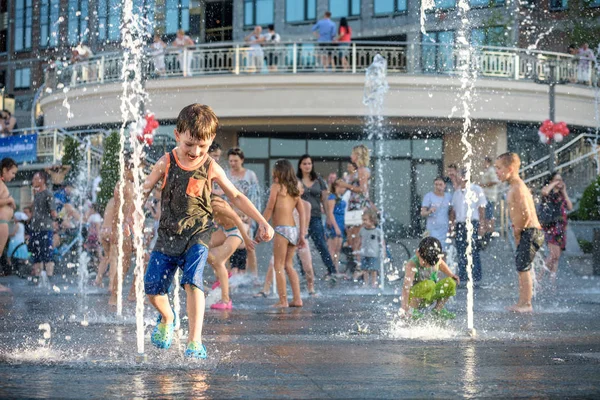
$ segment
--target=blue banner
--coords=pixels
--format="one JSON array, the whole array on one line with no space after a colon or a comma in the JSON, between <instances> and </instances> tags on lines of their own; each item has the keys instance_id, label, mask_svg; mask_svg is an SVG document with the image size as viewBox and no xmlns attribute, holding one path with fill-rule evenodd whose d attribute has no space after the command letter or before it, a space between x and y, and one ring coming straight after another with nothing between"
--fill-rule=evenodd
<instances>
[{"instance_id":1,"label":"blue banner","mask_svg":"<svg viewBox=\"0 0 600 400\"><path fill-rule=\"evenodd\" d=\"M35 162L37 159L37 134L33 134L29 135L19 135L0 138L0 159L10 157L18 163L29 162Z\"/></svg>"}]
</instances>

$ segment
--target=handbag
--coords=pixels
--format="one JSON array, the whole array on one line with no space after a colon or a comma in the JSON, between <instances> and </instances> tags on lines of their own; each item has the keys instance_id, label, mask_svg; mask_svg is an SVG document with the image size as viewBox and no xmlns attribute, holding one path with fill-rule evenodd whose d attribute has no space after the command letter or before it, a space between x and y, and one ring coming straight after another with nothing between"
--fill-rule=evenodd
<instances>
[{"instance_id":1,"label":"handbag","mask_svg":"<svg viewBox=\"0 0 600 400\"><path fill-rule=\"evenodd\" d=\"M353 226L362 225L362 221L363 209L358 210L346 211L344 218L344 222L346 226Z\"/></svg>"},{"instance_id":2,"label":"handbag","mask_svg":"<svg viewBox=\"0 0 600 400\"><path fill-rule=\"evenodd\" d=\"M559 202L550 202L546 200L542 200L538 208L538 218L541 224L546 226L555 224L562 219L562 204Z\"/></svg>"}]
</instances>

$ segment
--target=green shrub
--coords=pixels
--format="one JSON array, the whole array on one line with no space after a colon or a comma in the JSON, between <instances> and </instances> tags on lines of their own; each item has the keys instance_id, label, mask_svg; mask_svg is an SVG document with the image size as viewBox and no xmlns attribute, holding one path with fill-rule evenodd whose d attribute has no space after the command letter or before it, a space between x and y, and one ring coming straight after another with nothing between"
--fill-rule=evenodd
<instances>
[{"instance_id":1,"label":"green shrub","mask_svg":"<svg viewBox=\"0 0 600 400\"><path fill-rule=\"evenodd\" d=\"M589 241L582 239L578 239L578 242L580 247L584 254L589 254L593 253L593 243Z\"/></svg>"},{"instance_id":2,"label":"green shrub","mask_svg":"<svg viewBox=\"0 0 600 400\"><path fill-rule=\"evenodd\" d=\"M83 158L83 153L78 140L72 137L66 136L63 143L64 150L61 162L63 166L70 166L70 170L66 174L64 182L72 185L77 186L76 182L78 181L81 165Z\"/></svg>"},{"instance_id":3,"label":"green shrub","mask_svg":"<svg viewBox=\"0 0 600 400\"><path fill-rule=\"evenodd\" d=\"M585 221L596 220L600 220L600 175L597 180L589 185L585 190L581 199L579 203L579 209L577 214L578 220Z\"/></svg>"},{"instance_id":4,"label":"green shrub","mask_svg":"<svg viewBox=\"0 0 600 400\"><path fill-rule=\"evenodd\" d=\"M113 197L114 189L119 179L120 174L119 157L120 152L121 152L119 140L119 132L114 131L104 140L104 149L100 173L101 180L100 185L100 191L97 198L98 212L103 214L108 201Z\"/></svg>"}]
</instances>

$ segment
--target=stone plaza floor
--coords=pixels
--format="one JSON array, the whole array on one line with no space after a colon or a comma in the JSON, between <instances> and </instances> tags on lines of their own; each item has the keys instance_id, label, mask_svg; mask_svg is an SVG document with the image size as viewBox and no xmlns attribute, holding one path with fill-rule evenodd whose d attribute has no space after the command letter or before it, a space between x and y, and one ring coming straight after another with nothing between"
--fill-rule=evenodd
<instances>
[{"instance_id":1,"label":"stone plaza floor","mask_svg":"<svg viewBox=\"0 0 600 400\"><path fill-rule=\"evenodd\" d=\"M388 285L384 291L363 288L351 282L318 282L318 298L304 298L304 308L277 310L268 307L277 300L251 297L259 288L243 285L233 291L234 309L229 312L206 311L204 337L209 353L208 360L190 362L183 359L187 320L182 322L183 336L167 351L151 347L149 336L156 314L146 305L145 361L136 359L136 347L134 305L125 301L123 317L118 317L108 305L105 290L89 288L86 296L80 296L76 278L55 278L52 289L37 287L17 277L0 277L0 282L12 288L12 295L0 295L0 398L248 398L265 399L306 398L479 398L483 397L600 398L600 277L579 277L563 267L556 290L545 288L536 294L534 315L514 315L503 309L515 301L517 290L512 251L504 241L498 240L483 253L484 277L483 286L475 291L475 327L478 334L473 338L466 333L466 290L460 289L448 309L457 313L457 319L444 325L425 322L410 326L395 319L399 306L399 281ZM261 250L261 271L266 265L268 248ZM324 272L320 263L316 263L319 276Z\"/></svg>"}]
</instances>

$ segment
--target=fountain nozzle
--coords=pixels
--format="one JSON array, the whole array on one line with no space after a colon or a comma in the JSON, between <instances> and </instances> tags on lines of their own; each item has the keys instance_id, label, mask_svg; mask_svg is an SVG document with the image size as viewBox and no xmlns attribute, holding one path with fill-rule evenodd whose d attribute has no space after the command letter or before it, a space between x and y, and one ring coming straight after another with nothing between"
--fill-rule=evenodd
<instances>
[{"instance_id":1,"label":"fountain nozzle","mask_svg":"<svg viewBox=\"0 0 600 400\"><path fill-rule=\"evenodd\" d=\"M467 333L471 338L475 338L477 336L476 331L474 328L469 328L471 329L467 329Z\"/></svg>"},{"instance_id":2,"label":"fountain nozzle","mask_svg":"<svg viewBox=\"0 0 600 400\"><path fill-rule=\"evenodd\" d=\"M138 353L135 358L135 362L139 364L147 362L147 355L144 353Z\"/></svg>"}]
</instances>

